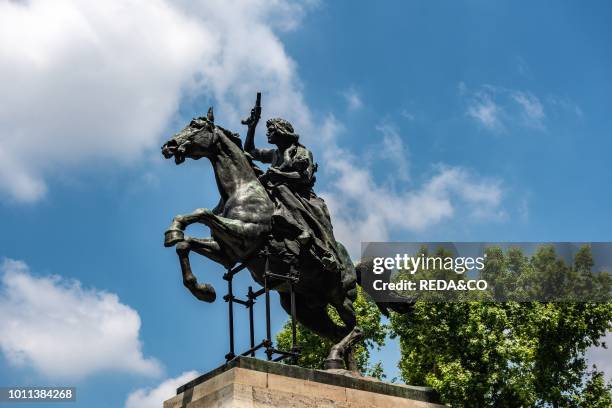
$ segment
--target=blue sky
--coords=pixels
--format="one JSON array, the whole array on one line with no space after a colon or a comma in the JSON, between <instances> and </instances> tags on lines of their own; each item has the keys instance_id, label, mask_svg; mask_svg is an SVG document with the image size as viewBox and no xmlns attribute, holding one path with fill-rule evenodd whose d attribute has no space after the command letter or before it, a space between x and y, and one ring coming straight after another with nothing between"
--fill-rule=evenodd
<instances>
[{"instance_id":1,"label":"blue sky","mask_svg":"<svg viewBox=\"0 0 612 408\"><path fill-rule=\"evenodd\" d=\"M305 145L312 148L320 167L316 189L329 203L337 235L358 259L359 241L612 241L612 220L609 216L611 129L608 98L612 91L610 5L606 2L440 2L389 1L385 3L256 1L170 2L162 0L89 4L63 0L51 6L36 0L28 2L0 2L0 198L2 278L0 285L0 385L72 384L77 386L79 402L68 406L98 407L149 406L195 371L205 372L220 364L227 349L226 303L200 304L183 288L175 252L162 247L163 232L175 214L215 205L218 197L209 164L201 161L176 166L160 157L159 146L194 116L202 114L214 104L218 124L245 134L238 118L248 113L257 89L263 92L263 117L283 116L291 120ZM222 269L211 262L193 258L195 273L223 293ZM397 343L379 353L390 376L396 375ZM274 326L278 330L286 318L275 301ZM193 226L193 235L208 236L208 230ZM251 281L243 275L238 286L245 290ZM255 143L265 145L262 128Z\"/></svg>"}]
</instances>

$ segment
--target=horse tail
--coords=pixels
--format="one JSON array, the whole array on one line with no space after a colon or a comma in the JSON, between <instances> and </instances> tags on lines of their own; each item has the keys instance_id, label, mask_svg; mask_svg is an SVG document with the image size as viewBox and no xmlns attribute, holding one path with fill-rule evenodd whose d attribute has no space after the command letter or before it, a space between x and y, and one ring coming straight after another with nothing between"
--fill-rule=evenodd
<instances>
[{"instance_id":1,"label":"horse tail","mask_svg":"<svg viewBox=\"0 0 612 408\"><path fill-rule=\"evenodd\" d=\"M375 302L380 311L387 317L389 317L389 310L391 310L401 314L407 314L411 312L414 306L415 300L413 299L410 300L393 292L388 293L389 301ZM373 258L364 258L358 262L355 266L356 283L362 286L362 276L366 273L371 272L373 268ZM391 272L384 272L381 276L380 274L381 279L389 280Z\"/></svg>"},{"instance_id":2,"label":"horse tail","mask_svg":"<svg viewBox=\"0 0 612 408\"><path fill-rule=\"evenodd\" d=\"M354 272L354 266L349 254L343 244L336 240L336 245L338 254L342 265L341 272L341 281L343 290L346 295L351 301L355 301L357 294L357 286L356 288L357 280Z\"/></svg>"}]
</instances>

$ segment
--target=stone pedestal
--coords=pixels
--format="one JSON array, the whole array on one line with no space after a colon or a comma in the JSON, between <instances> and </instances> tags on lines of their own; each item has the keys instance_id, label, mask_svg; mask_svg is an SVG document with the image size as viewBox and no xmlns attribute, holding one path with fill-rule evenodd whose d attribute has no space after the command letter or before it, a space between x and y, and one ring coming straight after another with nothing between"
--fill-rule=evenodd
<instances>
[{"instance_id":1,"label":"stone pedestal","mask_svg":"<svg viewBox=\"0 0 612 408\"><path fill-rule=\"evenodd\" d=\"M176 396L164 402L163 408L202 408L206 407L267 408L309 407L368 408L380 407L405 408L444 407L438 403L435 392L429 388L391 384L324 371L307 369L245 357L240 357L178 388Z\"/></svg>"}]
</instances>

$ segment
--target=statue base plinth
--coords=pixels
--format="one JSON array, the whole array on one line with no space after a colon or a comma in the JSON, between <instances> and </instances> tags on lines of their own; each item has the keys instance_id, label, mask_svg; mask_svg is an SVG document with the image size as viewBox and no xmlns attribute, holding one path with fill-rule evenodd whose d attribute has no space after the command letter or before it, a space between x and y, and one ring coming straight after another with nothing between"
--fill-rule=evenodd
<instances>
[{"instance_id":1,"label":"statue base plinth","mask_svg":"<svg viewBox=\"0 0 612 408\"><path fill-rule=\"evenodd\" d=\"M178 388L176 396L164 402L163 408L190 408L223 407L258 408L313 407L363 408L382 407L405 408L444 407L438 403L437 394L431 388L390 384L371 379L351 376L343 370L325 371L308 369L246 357L238 357L230 362Z\"/></svg>"}]
</instances>

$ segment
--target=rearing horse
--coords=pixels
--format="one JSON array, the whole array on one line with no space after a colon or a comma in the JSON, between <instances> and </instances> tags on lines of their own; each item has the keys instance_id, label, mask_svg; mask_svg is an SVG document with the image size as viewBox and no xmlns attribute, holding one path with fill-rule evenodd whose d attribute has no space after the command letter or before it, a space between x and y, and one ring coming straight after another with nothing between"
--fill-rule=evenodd
<instances>
[{"instance_id":1,"label":"rearing horse","mask_svg":"<svg viewBox=\"0 0 612 408\"><path fill-rule=\"evenodd\" d=\"M193 251L229 268L240 262L245 262L254 280L263 285L267 259L259 253L266 244L271 230L271 222L274 206L264 187L260 182L251 163L242 148L239 136L215 124L211 108L206 117L195 118L183 129L162 146L162 153L166 159L173 157L177 166L189 158L196 160L205 157L211 161L221 199L215 209L200 208L189 214L175 216L165 236L165 247L176 246L185 285L195 297L204 302L213 302L216 298L215 290L210 284L199 284L191 269L188 252ZM326 368L342 368L344 362L348 370L357 371L353 354L353 345L363 337L362 330L357 326L353 303L356 297L356 274L354 266L345 248L337 241L342 264L339 271L324 270L314 264L305 263L299 266L299 280L294 286L296 302L296 319L306 327L335 342L325 363ZM211 229L211 238L195 238L187 236L183 232L187 226L194 223L202 223ZM285 284L273 288L279 292L282 307L290 314L290 295ZM328 316L327 305L333 305L345 326L338 325Z\"/></svg>"}]
</instances>

